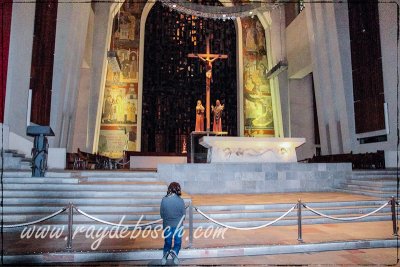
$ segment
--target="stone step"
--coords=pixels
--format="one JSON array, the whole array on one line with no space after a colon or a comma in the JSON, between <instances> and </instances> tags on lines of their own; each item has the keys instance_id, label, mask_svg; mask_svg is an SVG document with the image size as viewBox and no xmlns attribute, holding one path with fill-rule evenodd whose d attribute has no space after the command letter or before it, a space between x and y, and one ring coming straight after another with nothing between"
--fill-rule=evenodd
<instances>
[{"instance_id":1,"label":"stone step","mask_svg":"<svg viewBox=\"0 0 400 267\"><path fill-rule=\"evenodd\" d=\"M120 206L111 205L107 206L76 206L85 212L90 213L101 215L113 214L122 215L120 216L132 214L141 215L151 215L156 214L159 218L159 212L160 208L159 205L146 205L124 206ZM66 205L60 205L56 206L54 205L40 206L14 205L6 205L3 207L4 215L12 215L31 216L35 216L39 214L43 217L56 211L64 207L68 206L68 202Z\"/></svg>"},{"instance_id":2,"label":"stone step","mask_svg":"<svg viewBox=\"0 0 400 267\"><path fill-rule=\"evenodd\" d=\"M239 227L256 227L270 222L278 218L274 218L266 219L268 218L256 219L255 218L251 220L246 219L240 220L217 220L218 222L222 222L230 226ZM302 217L302 224L319 224L346 223L350 221L333 220L328 218L321 217L317 215L313 216ZM391 213L379 213L367 217L356 220L349 222L360 222L383 221L391 221ZM276 226L297 225L298 221L298 218L295 211L272 225ZM217 226L216 224L205 219L199 221L194 221L193 225L197 228L198 227L203 226L201 227ZM333 216L342 218L345 217L354 217L361 216L358 214L350 214L346 216ZM188 221L185 221L185 226L188 226Z\"/></svg>"},{"instance_id":3,"label":"stone step","mask_svg":"<svg viewBox=\"0 0 400 267\"><path fill-rule=\"evenodd\" d=\"M397 186L397 179L394 180L382 179L367 180L361 179L353 179L346 182L348 184L352 184L365 186L376 187L395 186Z\"/></svg>"},{"instance_id":4,"label":"stone step","mask_svg":"<svg viewBox=\"0 0 400 267\"><path fill-rule=\"evenodd\" d=\"M376 187L365 185L353 184L347 183L344 187L350 190L365 190L369 191L370 190L375 191L379 191L383 193L392 193L396 192L396 186L383 186L385 187L377 186Z\"/></svg>"},{"instance_id":5,"label":"stone step","mask_svg":"<svg viewBox=\"0 0 400 267\"><path fill-rule=\"evenodd\" d=\"M141 215L150 216L148 220L155 220L159 219L159 205L148 205L120 206L112 205L106 206L101 205L97 206L78 206L79 209L94 216L127 216L134 216L135 219L139 219ZM205 212L208 216L214 219L218 220L263 219L278 218L288 210L256 210L249 212L244 212L240 211L236 212ZM16 216L36 217L34 216L44 217L62 208L64 206L39 206L41 207L22 205L7 205L3 207L4 216ZM357 214L356 216L360 216L371 212L377 209L377 207L368 207L364 208L332 209L320 209L317 211L330 216L345 216ZM302 213L303 217L314 216L316 215L305 208ZM390 206L388 206L376 213L390 213L391 211ZM194 214L194 219L203 219L202 215L196 212Z\"/></svg>"},{"instance_id":6,"label":"stone step","mask_svg":"<svg viewBox=\"0 0 400 267\"><path fill-rule=\"evenodd\" d=\"M20 153L16 150L10 150L8 149L4 151L2 155L4 158L2 159L0 154L0 168L2 168L5 170L20 170L24 169L26 170L31 167L25 164L27 163L21 161L26 159L25 158L25 154ZM5 165L3 167L2 163L3 164Z\"/></svg>"},{"instance_id":7,"label":"stone step","mask_svg":"<svg viewBox=\"0 0 400 267\"><path fill-rule=\"evenodd\" d=\"M31 177L27 178L23 177L15 177L11 178L6 176L3 180L4 184L21 184L19 183L28 184L51 184L49 183L56 184L78 184L80 179L76 178L70 178L72 177L67 178L47 177Z\"/></svg>"},{"instance_id":8,"label":"stone step","mask_svg":"<svg viewBox=\"0 0 400 267\"><path fill-rule=\"evenodd\" d=\"M20 169L23 170L31 170L32 168L31 169L32 164L30 162L26 162L22 160L20 165Z\"/></svg>"},{"instance_id":9,"label":"stone step","mask_svg":"<svg viewBox=\"0 0 400 267\"><path fill-rule=\"evenodd\" d=\"M161 199L165 194L165 190L161 191L154 191L142 190L136 191L132 190L116 191L109 190L105 191L95 190L61 190L57 191L51 190L27 190L13 189L9 189L4 191L4 197L37 197L45 198L49 197L72 198L87 198L94 197L115 198L116 196L121 197L141 198L142 197L150 197L152 198L157 197Z\"/></svg>"},{"instance_id":10,"label":"stone step","mask_svg":"<svg viewBox=\"0 0 400 267\"><path fill-rule=\"evenodd\" d=\"M29 171L10 171L6 170L3 174L3 177L8 178L30 178L35 179L39 177L32 177L32 173ZM62 171L58 172L48 171L50 172L46 172L45 177L50 178L64 178L73 177L77 174L74 172L66 172Z\"/></svg>"},{"instance_id":11,"label":"stone step","mask_svg":"<svg viewBox=\"0 0 400 267\"><path fill-rule=\"evenodd\" d=\"M106 214L104 213L88 212L81 210L96 218L110 222L117 223L124 219L125 223L123 224L128 224L135 223L140 220L144 222L150 222L160 219L160 215L156 213L152 214L148 214L139 212L134 212L123 214L110 212ZM279 217L282 213L277 216L264 217L248 219L250 218L212 218L219 222L234 226L239 225L245 225L258 226L272 221ZM4 214L4 221L6 225L13 224L24 223L37 220L49 215L49 213L38 213L29 215L23 214ZM386 221L391 221L391 215L390 211L385 213L379 213L366 217L351 221L368 221L378 219ZM46 223L64 225L68 220L68 215L66 211L53 218L45 222ZM74 222L80 223L95 222L87 217L74 211ZM302 216L302 221L310 220L325 219L331 223L341 222L338 220L334 220L316 215ZM209 225L215 224L202 216L198 216L193 220L196 225ZM297 224L297 215L296 211L294 211L279 221L293 221ZM332 217L345 218L351 218L360 216L360 214L347 214L345 215L338 215ZM187 217L184 223L188 223ZM340 221L344 223L349 221ZM53 210L50 214L56 211Z\"/></svg>"},{"instance_id":12,"label":"stone step","mask_svg":"<svg viewBox=\"0 0 400 267\"><path fill-rule=\"evenodd\" d=\"M13 190L50 190L59 191L63 190L74 191L96 191L100 192L114 191L118 190L121 191L139 191L143 190L150 191L159 191L165 193L167 189L167 186L163 184L105 184L107 185L99 184L64 184L48 183L44 184L24 183L15 183L11 184L7 182L4 186L4 191Z\"/></svg>"},{"instance_id":13,"label":"stone step","mask_svg":"<svg viewBox=\"0 0 400 267\"><path fill-rule=\"evenodd\" d=\"M93 182L137 182L153 182L160 181L155 177L90 177L86 178L80 178L82 179L86 179L86 181Z\"/></svg>"},{"instance_id":14,"label":"stone step","mask_svg":"<svg viewBox=\"0 0 400 267\"><path fill-rule=\"evenodd\" d=\"M383 175L375 176L377 175L363 176L354 176L354 175L349 179L352 180L366 180L364 181L382 179L382 180L385 179L390 180L397 181L397 179L396 175Z\"/></svg>"},{"instance_id":15,"label":"stone step","mask_svg":"<svg viewBox=\"0 0 400 267\"><path fill-rule=\"evenodd\" d=\"M157 177L157 172L149 172L129 171L78 171L79 175L83 177L100 178L106 178L121 177L119 178L126 177L131 178L154 177L152 178Z\"/></svg>"},{"instance_id":16,"label":"stone step","mask_svg":"<svg viewBox=\"0 0 400 267\"><path fill-rule=\"evenodd\" d=\"M281 209L285 209L287 210L295 205L297 203L273 203L271 204L263 204L241 205L197 205L198 208L205 211L212 211L217 210L226 211L245 210L264 209L262 210ZM343 207L366 206L381 206L386 202L382 200L361 200L357 201L347 201L325 202L310 202L304 203L313 208L318 208L329 207L331 208L336 207L340 208Z\"/></svg>"},{"instance_id":17,"label":"stone step","mask_svg":"<svg viewBox=\"0 0 400 267\"><path fill-rule=\"evenodd\" d=\"M379 240L371 240L367 241L363 240L317 243L301 243L293 245L277 245L245 246L239 246L212 248L198 248L192 249L182 248L178 258L182 259L225 258L236 256L242 257L247 256L273 255L303 253L310 253L330 251L353 250L379 248L394 248L398 245L396 239L381 239ZM45 265L63 262L64 263L82 263L107 262L116 262L129 261L133 264L131 261L138 261L151 260L147 265L161 265L162 249L156 250L111 251L74 251L39 254L18 255L6 254L4 257L4 264L11 265L30 264L41 265ZM172 260L167 261L168 266L173 265Z\"/></svg>"},{"instance_id":18,"label":"stone step","mask_svg":"<svg viewBox=\"0 0 400 267\"><path fill-rule=\"evenodd\" d=\"M390 169L386 169L368 170L363 170L357 169L352 171L352 173L357 175L372 174L396 174L397 172L398 171L394 168Z\"/></svg>"},{"instance_id":19,"label":"stone step","mask_svg":"<svg viewBox=\"0 0 400 267\"><path fill-rule=\"evenodd\" d=\"M145 204L160 204L162 196L140 196L132 197L131 195L125 196L120 195L111 197L102 197L92 195L88 195L81 197L72 196L62 197L58 195L52 197L43 195L38 197L32 196L26 196L18 197L13 195L4 198L5 205L9 204L34 205L34 204L41 205L67 204L71 202L77 205L132 205L144 203ZM265 210L281 209L282 210L291 208L296 203L276 203L272 204L268 204L262 205L258 204L250 205L197 205L197 207L203 211L211 212L216 211L228 212L231 211L240 211ZM327 202L319 202L305 203L313 208L322 208L326 207L330 208L339 207L337 208L374 206L372 207L381 206L384 202L383 200L366 200L362 201ZM183 196L185 201L189 201L189 197Z\"/></svg>"},{"instance_id":20,"label":"stone step","mask_svg":"<svg viewBox=\"0 0 400 267\"><path fill-rule=\"evenodd\" d=\"M9 149L5 149L4 152L7 153L18 153L18 151L17 150Z\"/></svg>"},{"instance_id":21,"label":"stone step","mask_svg":"<svg viewBox=\"0 0 400 267\"><path fill-rule=\"evenodd\" d=\"M397 176L396 172L388 173L358 173L352 172L352 178L356 179L365 178L367 179L372 178L382 178L391 177L395 177Z\"/></svg>"},{"instance_id":22,"label":"stone step","mask_svg":"<svg viewBox=\"0 0 400 267\"><path fill-rule=\"evenodd\" d=\"M28 197L8 197L4 198L4 205L55 205L62 206L66 205L71 202L77 205L141 205L159 205L161 202L161 198L148 196L149 197L124 197L116 196L108 198L100 197L87 196L87 197Z\"/></svg>"},{"instance_id":23,"label":"stone step","mask_svg":"<svg viewBox=\"0 0 400 267\"><path fill-rule=\"evenodd\" d=\"M132 215L123 216L119 215L103 215L89 214L92 216L116 224L131 225L144 224L160 219L160 217L145 215L143 217ZM258 227L274 221L277 218L261 218L252 220L244 219L235 219L237 220L224 219L216 220L219 222L234 227L246 228L247 227ZM94 227L97 229L106 227L107 225L90 219L80 214L74 214L74 228L80 227ZM43 217L38 216L32 217L17 215L4 215L4 226L30 222ZM54 227L65 228L68 221L68 215L63 213L45 222L40 223L35 225L45 227L50 226ZM349 221L339 221L317 216L302 217L302 225L320 224L345 223ZM350 221L351 222L391 221L391 213L382 213L356 220ZM293 214L290 214L273 224L273 226L280 226L297 225L298 221L297 216L294 211ZM206 219L198 220L194 219L193 224L193 228L206 227L220 227L220 226ZM3 228L8 232L20 232L23 227L17 227L15 228ZM184 227L188 230L189 224L188 218L184 222ZM161 222L152 225L150 228L161 226ZM347 215L348 218L359 216L358 214ZM340 216L343 218L347 216Z\"/></svg>"},{"instance_id":24,"label":"stone step","mask_svg":"<svg viewBox=\"0 0 400 267\"><path fill-rule=\"evenodd\" d=\"M14 157L10 156L12 157L4 157L3 160L0 156L0 168L2 168L6 170L8 169L12 169L16 170L20 169L21 158Z\"/></svg>"},{"instance_id":25,"label":"stone step","mask_svg":"<svg viewBox=\"0 0 400 267\"><path fill-rule=\"evenodd\" d=\"M86 178L82 178L84 179L79 179L79 184L84 185L96 185L94 186L100 185L104 186L113 185L139 185L144 186L161 185L166 187L166 185L164 182L158 181L113 181L97 181L95 182L91 181L87 181Z\"/></svg>"},{"instance_id":26,"label":"stone step","mask_svg":"<svg viewBox=\"0 0 400 267\"><path fill-rule=\"evenodd\" d=\"M134 213L138 215L144 214L149 215L159 214L159 210L160 200L158 199L152 203L148 204L145 199L141 199L140 202L134 205L124 204L115 205L107 204L96 204L92 205L84 204L80 205L74 204L83 211L99 215L105 215L112 214L121 216ZM217 219L270 218L274 218L279 217L283 214L288 211L288 208L281 209L277 208L265 210L260 209L248 210L217 210L207 211L200 209L198 209L211 217ZM53 212L67 206L68 202L60 204L56 205L47 204L41 206L25 204L26 205L16 204L13 205L5 203L4 210L4 214L11 215L35 216L36 215L44 217ZM308 206L324 214L333 216L338 215L358 214L357 216L369 213L381 207L382 202L378 205L370 206L328 207L319 208L311 203ZM303 216L314 216L314 213L304 208L303 209ZM383 213L390 212L390 205L388 205L377 213ZM194 210L194 216L201 218L201 214ZM185 199L187 205L190 199ZM137 214L139 212L142 214Z\"/></svg>"},{"instance_id":27,"label":"stone step","mask_svg":"<svg viewBox=\"0 0 400 267\"><path fill-rule=\"evenodd\" d=\"M13 157L17 157L23 159L25 158L25 154L21 153L13 153L12 155Z\"/></svg>"},{"instance_id":28,"label":"stone step","mask_svg":"<svg viewBox=\"0 0 400 267\"><path fill-rule=\"evenodd\" d=\"M127 178L157 178L157 172L147 172L125 171L116 171L112 172L108 171L47 171L45 177L50 177L48 178L55 177L59 178L62 177L69 177L95 179L99 178L104 179ZM27 178L31 177L31 172L23 171L9 171L5 170L3 174L5 178L6 177L23 177Z\"/></svg>"},{"instance_id":29,"label":"stone step","mask_svg":"<svg viewBox=\"0 0 400 267\"><path fill-rule=\"evenodd\" d=\"M353 194L357 194L370 196L383 199L389 199L397 194L394 193L390 194L391 193L385 193L380 191L368 190L356 190L343 188L339 190L342 192Z\"/></svg>"}]
</instances>

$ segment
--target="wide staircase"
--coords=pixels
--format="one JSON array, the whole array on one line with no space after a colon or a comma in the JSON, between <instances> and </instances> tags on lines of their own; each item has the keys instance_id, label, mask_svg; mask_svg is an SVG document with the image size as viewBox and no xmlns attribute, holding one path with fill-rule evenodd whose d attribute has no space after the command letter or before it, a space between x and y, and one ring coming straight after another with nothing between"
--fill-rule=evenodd
<instances>
[{"instance_id":1,"label":"wide staircase","mask_svg":"<svg viewBox=\"0 0 400 267\"><path fill-rule=\"evenodd\" d=\"M37 220L66 207L71 203L84 212L102 220L117 223L125 216L123 224L134 224L140 219L142 223L148 223L160 219L159 210L160 201L166 193L167 185L163 182L159 181L155 172L105 172L101 171L48 172L44 178L32 177L30 172L10 172L3 173L4 193L4 224L18 224ZM251 205L220 205L216 203L212 205L203 205L197 203L195 208L212 218L222 223L237 227L252 227L267 223L279 217L293 207L297 203L282 203ZM355 217L369 213L385 202L377 198L376 200L343 201L339 202L318 202L306 203L310 206L327 215L342 217ZM331 221L308 210L303 210L303 224L331 223ZM390 204L378 212L364 219L366 221L391 220ZM215 224L194 209L193 222L194 227L205 227ZM81 214L75 214L74 219L74 226L95 225L101 226L101 223L92 220ZM68 214L65 212L41 224L64 226L68 220ZM297 219L296 208L292 211L275 225L297 225ZM189 205L190 195L184 194L185 205ZM6 228L7 231L19 231L19 228ZM389 200L391 193L386 196L377 195ZM185 221L187 227L189 222Z\"/></svg>"},{"instance_id":2,"label":"wide staircase","mask_svg":"<svg viewBox=\"0 0 400 267\"><path fill-rule=\"evenodd\" d=\"M4 184L4 218L5 224L18 224L37 220L66 207L71 203L84 212L102 220L119 223L123 215L125 217L124 224L136 223L143 214L142 221L144 223L159 219L159 207L161 199L166 193L167 187L165 183L158 181L154 172L90 172L48 172L45 177L33 177L27 172L5 172L3 180ZM57 216L40 224L49 225L64 226L68 220L68 213L64 212ZM74 227L93 224L101 226L101 224L88 218L81 214L74 214ZM5 228L10 231L19 231L19 228Z\"/></svg>"},{"instance_id":3,"label":"wide staircase","mask_svg":"<svg viewBox=\"0 0 400 267\"><path fill-rule=\"evenodd\" d=\"M397 194L397 171L394 169L387 169L385 170L354 170L351 178L346 181L342 186L340 190L351 193L371 196L384 199L387 199Z\"/></svg>"},{"instance_id":4,"label":"wide staircase","mask_svg":"<svg viewBox=\"0 0 400 267\"><path fill-rule=\"evenodd\" d=\"M3 168L2 164L4 164L4 169L11 170L9 169L16 170L30 170L31 168L31 159L26 157L26 155L16 150L5 149L3 153L3 159L1 154L0 156L0 168Z\"/></svg>"},{"instance_id":5,"label":"wide staircase","mask_svg":"<svg viewBox=\"0 0 400 267\"><path fill-rule=\"evenodd\" d=\"M4 193L4 225L12 225L35 221L61 210L71 203L78 209L91 216L91 218L75 210L73 217L73 227L92 226L96 228L105 226L104 222L121 223L134 226L140 219L140 224L150 223L160 219L159 210L160 201L167 191L167 184L159 180L156 172L102 171L73 171L47 172L45 178L31 177L31 173L26 171L4 171L3 175ZM269 204L221 204L217 203L209 204L195 203L191 205L191 196L187 194L182 194L187 206L187 217L184 225L188 229L192 223L194 229L201 227L216 226L216 221L221 226L226 225L231 227L250 228L270 223L291 210L286 216L276 222L273 226L293 226L298 224L298 216L296 202L285 202ZM376 198L371 198L364 200L325 202L308 202L304 204L327 216L346 218L358 217L372 212L389 201L389 197L380 195ZM337 223L326 217L322 217L303 207L302 212L302 224L306 225L319 224ZM391 221L391 206L388 205L378 211L360 220L362 222ZM41 222L35 225L47 226L66 227L68 223L68 212L66 211L48 220ZM133 257L156 259L160 258L160 250L143 253L136 251ZM186 257L201 257L203 252L195 249L183 252ZM19 234L23 227L16 228L5 228L4 231L9 234ZM10 255L7 262L24 261L24 257ZM284 253L295 252L300 249L293 246L288 246ZM92 261L95 254L88 256L84 259L71 261ZM378 246L391 246L380 239ZM121 260L128 255L122 253L119 259L117 255L115 260ZM203 251L211 251L218 254L218 247ZM343 243L343 248L353 247L347 243ZM193 211L193 220L190 221L190 210ZM151 226L161 225L160 220ZM313 251L319 251L319 247L315 246ZM371 244L363 243L367 248ZM359 173L355 171L355 176L358 177ZM26 260L32 260L31 255ZM358 242L353 246L360 246ZM44 258L39 258L38 263ZM337 250L339 246L335 244ZM389 176L394 174L390 172Z\"/></svg>"}]
</instances>

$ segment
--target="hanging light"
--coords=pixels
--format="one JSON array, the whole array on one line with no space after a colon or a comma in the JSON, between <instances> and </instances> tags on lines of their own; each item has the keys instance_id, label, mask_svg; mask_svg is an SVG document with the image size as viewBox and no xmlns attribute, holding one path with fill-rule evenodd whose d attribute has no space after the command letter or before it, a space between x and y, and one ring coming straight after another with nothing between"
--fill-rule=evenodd
<instances>
[{"instance_id":1,"label":"hanging light","mask_svg":"<svg viewBox=\"0 0 400 267\"><path fill-rule=\"evenodd\" d=\"M226 6L210 6L194 3L187 0L159 0L162 4L170 8L174 8L178 12L198 17L216 19L233 19L243 17L253 16L257 12L261 12L271 10L275 8L278 5L282 4L280 0L267 0L260 2L251 2L244 4L240 5Z\"/></svg>"}]
</instances>

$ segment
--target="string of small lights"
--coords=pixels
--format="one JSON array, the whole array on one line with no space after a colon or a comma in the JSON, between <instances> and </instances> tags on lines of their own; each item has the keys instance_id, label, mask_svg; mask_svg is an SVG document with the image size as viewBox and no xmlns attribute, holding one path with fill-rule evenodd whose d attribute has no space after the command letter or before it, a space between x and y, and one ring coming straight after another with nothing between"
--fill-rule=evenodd
<instances>
[{"instance_id":1,"label":"string of small lights","mask_svg":"<svg viewBox=\"0 0 400 267\"><path fill-rule=\"evenodd\" d=\"M229 19L234 19L244 17L250 17L255 15L259 12L263 12L274 9L280 4L277 2L256 2L230 6L211 6L193 3L186 0L159 0L162 4L168 7L172 10L176 10L177 12L198 17L214 19L220 19L224 20Z\"/></svg>"}]
</instances>

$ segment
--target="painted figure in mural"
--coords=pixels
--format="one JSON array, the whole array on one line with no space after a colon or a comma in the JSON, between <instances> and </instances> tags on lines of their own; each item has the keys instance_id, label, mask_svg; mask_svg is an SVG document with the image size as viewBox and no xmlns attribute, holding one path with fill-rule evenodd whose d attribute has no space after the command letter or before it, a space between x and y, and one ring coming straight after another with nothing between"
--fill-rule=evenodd
<instances>
[{"instance_id":1,"label":"painted figure in mural","mask_svg":"<svg viewBox=\"0 0 400 267\"><path fill-rule=\"evenodd\" d=\"M129 78L134 80L137 81L138 73L138 61L137 52L135 51L131 51L129 55L131 60L130 61L131 64L130 65Z\"/></svg>"},{"instance_id":2,"label":"painted figure in mural","mask_svg":"<svg viewBox=\"0 0 400 267\"><path fill-rule=\"evenodd\" d=\"M128 38L130 40L135 40L136 26L136 17L132 14L129 15L130 25L129 29Z\"/></svg>"},{"instance_id":3,"label":"painted figure in mural","mask_svg":"<svg viewBox=\"0 0 400 267\"><path fill-rule=\"evenodd\" d=\"M109 122L111 120L112 112L113 99L112 99L111 95L108 95L105 100L104 105L102 120L104 122Z\"/></svg>"},{"instance_id":4,"label":"painted figure in mural","mask_svg":"<svg viewBox=\"0 0 400 267\"><path fill-rule=\"evenodd\" d=\"M245 45L246 51L250 52L254 52L257 51L256 36L256 31L254 26L253 23L247 23L249 24L245 24L246 34L245 41Z\"/></svg>"},{"instance_id":5,"label":"painted figure in mural","mask_svg":"<svg viewBox=\"0 0 400 267\"><path fill-rule=\"evenodd\" d=\"M124 108L125 105L124 100L121 94L117 96L116 101L116 118L117 122L121 122L120 123L124 122L125 117Z\"/></svg>"},{"instance_id":6,"label":"painted figure in mural","mask_svg":"<svg viewBox=\"0 0 400 267\"><path fill-rule=\"evenodd\" d=\"M214 116L213 127L213 132L222 132L222 117L221 119L223 108L224 110L224 105L221 105L219 100L216 100L216 104L215 108L212 104L211 109L212 111Z\"/></svg>"},{"instance_id":7,"label":"painted figure in mural","mask_svg":"<svg viewBox=\"0 0 400 267\"><path fill-rule=\"evenodd\" d=\"M121 63L121 71L124 79L127 79L131 78L129 77L131 66L131 61L129 59L129 55L125 55L125 53L124 52L123 57Z\"/></svg>"},{"instance_id":8,"label":"painted figure in mural","mask_svg":"<svg viewBox=\"0 0 400 267\"><path fill-rule=\"evenodd\" d=\"M199 100L197 101L196 112L196 121L195 130L196 132L200 131L204 131L204 113L205 109L203 105L202 104L201 100Z\"/></svg>"},{"instance_id":9,"label":"painted figure in mural","mask_svg":"<svg viewBox=\"0 0 400 267\"><path fill-rule=\"evenodd\" d=\"M133 117L133 122L135 123L137 119L136 117L137 113L136 103L133 103L132 107Z\"/></svg>"},{"instance_id":10,"label":"painted figure in mural","mask_svg":"<svg viewBox=\"0 0 400 267\"><path fill-rule=\"evenodd\" d=\"M264 29L260 21L257 20L256 25L256 36L258 51L261 54L265 54L266 52L265 46Z\"/></svg>"}]
</instances>

